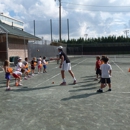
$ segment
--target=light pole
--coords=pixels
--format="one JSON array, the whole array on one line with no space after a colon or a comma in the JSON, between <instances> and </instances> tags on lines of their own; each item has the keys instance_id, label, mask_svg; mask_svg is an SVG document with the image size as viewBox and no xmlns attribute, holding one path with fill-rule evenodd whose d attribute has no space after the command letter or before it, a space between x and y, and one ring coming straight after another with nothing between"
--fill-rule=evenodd
<instances>
[{"instance_id":1,"label":"light pole","mask_svg":"<svg viewBox=\"0 0 130 130\"><path fill-rule=\"evenodd\" d=\"M124 30L125 35L126 33L126 38L129 36L127 35L129 32L129 30Z\"/></svg>"},{"instance_id":2,"label":"light pole","mask_svg":"<svg viewBox=\"0 0 130 130\"><path fill-rule=\"evenodd\" d=\"M87 38L88 34L84 34L85 40L87 40Z\"/></svg>"},{"instance_id":3,"label":"light pole","mask_svg":"<svg viewBox=\"0 0 130 130\"><path fill-rule=\"evenodd\" d=\"M61 0L59 0L59 42L61 42ZM57 0L55 0L55 1L56 1Z\"/></svg>"}]
</instances>

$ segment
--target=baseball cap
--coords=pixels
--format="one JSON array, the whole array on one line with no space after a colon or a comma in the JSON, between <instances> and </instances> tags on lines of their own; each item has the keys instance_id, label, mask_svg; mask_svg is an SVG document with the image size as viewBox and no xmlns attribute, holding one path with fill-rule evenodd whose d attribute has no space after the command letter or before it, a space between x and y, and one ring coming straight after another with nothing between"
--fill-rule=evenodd
<instances>
[{"instance_id":1,"label":"baseball cap","mask_svg":"<svg viewBox=\"0 0 130 130\"><path fill-rule=\"evenodd\" d=\"M22 60L22 58L17 59L20 60Z\"/></svg>"},{"instance_id":2,"label":"baseball cap","mask_svg":"<svg viewBox=\"0 0 130 130\"><path fill-rule=\"evenodd\" d=\"M59 46L58 49L63 49L63 47L61 46Z\"/></svg>"}]
</instances>

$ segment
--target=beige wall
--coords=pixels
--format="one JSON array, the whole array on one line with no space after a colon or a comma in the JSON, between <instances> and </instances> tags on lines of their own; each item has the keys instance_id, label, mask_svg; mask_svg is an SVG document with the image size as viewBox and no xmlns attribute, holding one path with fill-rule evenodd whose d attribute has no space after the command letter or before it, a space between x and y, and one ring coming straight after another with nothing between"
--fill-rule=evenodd
<instances>
[{"instance_id":1,"label":"beige wall","mask_svg":"<svg viewBox=\"0 0 130 130\"><path fill-rule=\"evenodd\" d=\"M28 57L28 55L27 42L29 41L25 40L25 45L24 43L24 39L20 39L12 38L9 37L9 42L8 47L9 47L8 51L8 55L9 57L14 56L18 56L22 58L24 60L25 57Z\"/></svg>"}]
</instances>

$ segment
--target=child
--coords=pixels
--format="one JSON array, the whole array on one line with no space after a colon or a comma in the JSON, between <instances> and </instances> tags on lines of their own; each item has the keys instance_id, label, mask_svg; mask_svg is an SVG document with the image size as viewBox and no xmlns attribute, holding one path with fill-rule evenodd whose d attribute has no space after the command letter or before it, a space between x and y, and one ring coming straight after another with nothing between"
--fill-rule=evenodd
<instances>
[{"instance_id":1,"label":"child","mask_svg":"<svg viewBox=\"0 0 130 130\"><path fill-rule=\"evenodd\" d=\"M43 73L41 72L42 70L42 64L41 60L43 59L39 58L38 59L38 73Z\"/></svg>"},{"instance_id":2,"label":"child","mask_svg":"<svg viewBox=\"0 0 130 130\"><path fill-rule=\"evenodd\" d=\"M102 55L101 58L100 63L100 67L103 63L104 64L103 58L107 57L104 55ZM101 78L100 76L100 81L97 83L101 83ZM100 72L101 74L101 69Z\"/></svg>"},{"instance_id":3,"label":"child","mask_svg":"<svg viewBox=\"0 0 130 130\"><path fill-rule=\"evenodd\" d=\"M46 68L47 68L46 64L48 63L45 61L46 57L43 57L43 66L44 70L43 68L43 73L47 73Z\"/></svg>"},{"instance_id":4,"label":"child","mask_svg":"<svg viewBox=\"0 0 130 130\"><path fill-rule=\"evenodd\" d=\"M23 63L25 67L24 66L25 70L25 75L24 79L26 80L31 77L29 74L30 71L28 63L28 58L26 57L24 62Z\"/></svg>"},{"instance_id":5,"label":"child","mask_svg":"<svg viewBox=\"0 0 130 130\"><path fill-rule=\"evenodd\" d=\"M98 80L98 75L102 76L101 75L101 72L100 67L101 63L100 58L98 55L96 58L95 70L96 72L96 79L94 80Z\"/></svg>"},{"instance_id":6,"label":"child","mask_svg":"<svg viewBox=\"0 0 130 130\"><path fill-rule=\"evenodd\" d=\"M16 70L17 71L12 72L14 73L12 74L15 79L15 85L18 86L22 86L21 81L20 83L21 79L22 73L24 73L25 70L23 69L22 68L21 72Z\"/></svg>"},{"instance_id":7,"label":"child","mask_svg":"<svg viewBox=\"0 0 130 130\"><path fill-rule=\"evenodd\" d=\"M101 65L104 64L103 58L107 57L104 55L102 55L101 60Z\"/></svg>"},{"instance_id":8,"label":"child","mask_svg":"<svg viewBox=\"0 0 130 130\"><path fill-rule=\"evenodd\" d=\"M22 68L24 68L24 64L22 62L22 58L19 58L18 61L16 68L16 71L21 71Z\"/></svg>"},{"instance_id":9,"label":"child","mask_svg":"<svg viewBox=\"0 0 130 130\"><path fill-rule=\"evenodd\" d=\"M10 73L12 72L9 71L10 67L9 69L10 64L8 60L5 60L4 64L5 78L7 80L6 85L7 86L6 90L11 90L10 85L9 87L10 77Z\"/></svg>"},{"instance_id":10,"label":"child","mask_svg":"<svg viewBox=\"0 0 130 130\"><path fill-rule=\"evenodd\" d=\"M101 72L101 85L99 90L96 91L99 92L103 92L103 88L107 86L105 84L107 83L109 87L108 91L111 91L111 81L110 77L111 77L112 68L110 64L108 64L108 60L110 60L106 57L105 57L102 59L103 61L105 63L100 66Z\"/></svg>"},{"instance_id":11,"label":"child","mask_svg":"<svg viewBox=\"0 0 130 130\"><path fill-rule=\"evenodd\" d=\"M36 64L36 59L35 56L31 62L31 70L32 76L34 76L34 72Z\"/></svg>"}]
</instances>

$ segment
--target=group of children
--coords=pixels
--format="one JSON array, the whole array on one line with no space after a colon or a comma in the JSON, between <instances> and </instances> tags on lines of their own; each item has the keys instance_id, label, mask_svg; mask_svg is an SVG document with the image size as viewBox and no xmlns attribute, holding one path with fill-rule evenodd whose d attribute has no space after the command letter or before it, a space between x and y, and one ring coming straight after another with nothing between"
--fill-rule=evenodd
<instances>
[{"instance_id":1,"label":"group of children","mask_svg":"<svg viewBox=\"0 0 130 130\"><path fill-rule=\"evenodd\" d=\"M43 57L43 60L41 57L41 55L36 61L36 57L35 56L31 62L31 70L32 76L34 76L34 72L37 65L38 69L38 73L42 73L42 66L43 68L43 73L47 73L46 69L47 67L45 66L49 63L47 62L46 61L46 57Z\"/></svg>"},{"instance_id":2,"label":"group of children","mask_svg":"<svg viewBox=\"0 0 130 130\"><path fill-rule=\"evenodd\" d=\"M31 62L30 61L31 67L31 71L29 67L28 57L27 59L26 57L24 62L22 62L22 58L19 58L18 61L17 65L14 70L14 72L12 68L10 68L10 62L7 60L5 60L4 64L3 68L4 66L5 76L6 81L7 79L6 85L6 87L7 85L6 90L11 90L9 83L10 83L11 75L15 78L15 85L18 86L22 86L21 82L22 80L21 81L21 77L24 73L25 78L24 76L25 81L26 80L29 78L31 78L31 75L34 76L34 72L37 65L38 69L38 73L42 73L42 66L43 68L43 73L44 73L48 72L46 70L47 67L45 66L49 63L47 62L46 61L46 57L43 57L43 59L40 57L36 60L35 56Z\"/></svg>"},{"instance_id":3,"label":"group of children","mask_svg":"<svg viewBox=\"0 0 130 130\"><path fill-rule=\"evenodd\" d=\"M18 59L18 63L14 71L9 67L10 65L9 61L7 59L4 63L5 77L7 79L7 83L6 86L7 86L6 90L10 90L11 89L9 85L11 73L12 75L15 79L15 84L17 83L18 87L19 86L23 85L21 83L21 77L23 73L25 75L24 79L26 80L32 76L34 76L34 72L37 65L38 69L38 73L42 73L42 67L43 69L43 73L46 73L46 66L48 62L46 62L46 57L43 57L43 59L40 57L37 59L34 57L30 63L31 65L31 70L29 69L29 65L28 58L25 58L25 60L23 63L21 58ZM96 73L96 79L94 80L98 80L99 77L97 76L100 76L100 80L99 83L101 83L100 88L100 89L96 91L99 92L103 92L103 88L107 86L107 83L109 87L108 91L111 91L111 76L112 68L108 61L109 61L109 58L106 56L102 56L100 59L100 56L97 56L96 59L95 69ZM64 80L64 74L63 76L64 72L62 75L62 77ZM63 68L61 71L65 72L64 71ZM71 74L73 78L75 76ZM65 81L63 80L64 85L65 83ZM54 58L51 60L55 60ZM75 77L74 80L75 81L76 81ZM70 68L69 72L71 70ZM30 76L30 72L31 74ZM75 82L74 83L75 85Z\"/></svg>"},{"instance_id":4,"label":"group of children","mask_svg":"<svg viewBox=\"0 0 130 130\"><path fill-rule=\"evenodd\" d=\"M100 56L97 56L96 59L95 69L96 73L96 79L94 80L98 80L99 77L97 76L100 76L100 80L99 83L101 83L99 91L98 89L97 92L103 92L103 87L104 89L107 85L107 83L109 87L108 91L111 91L111 78L112 68L110 64L109 63L109 58L106 56L102 56L100 60Z\"/></svg>"}]
</instances>

